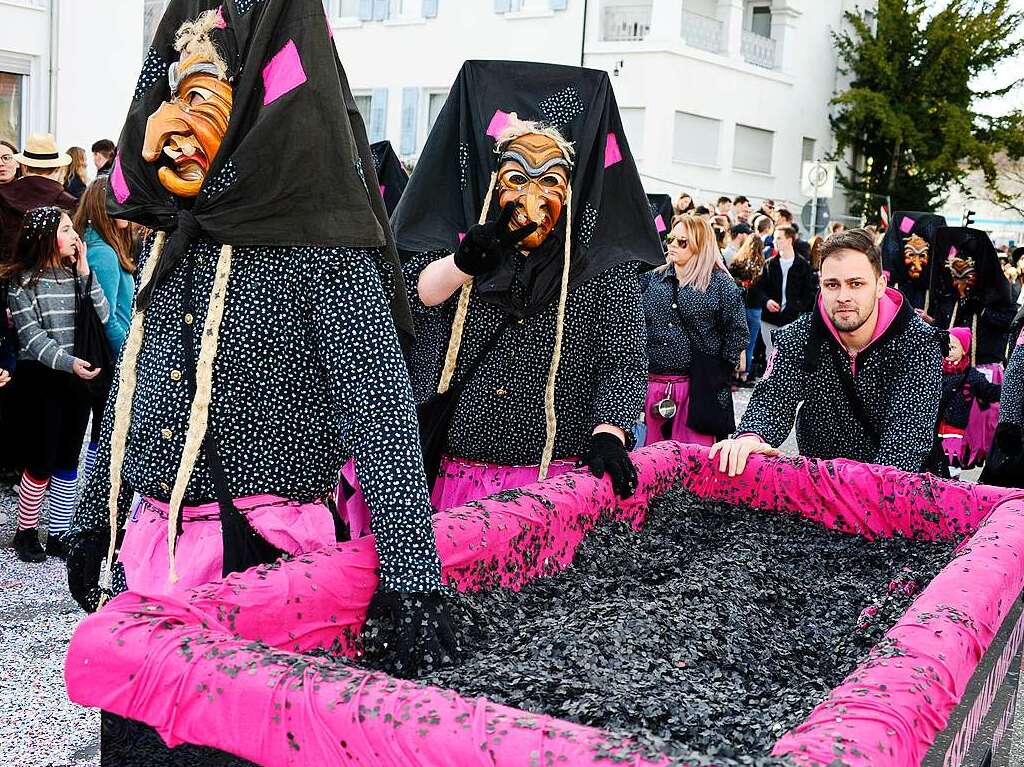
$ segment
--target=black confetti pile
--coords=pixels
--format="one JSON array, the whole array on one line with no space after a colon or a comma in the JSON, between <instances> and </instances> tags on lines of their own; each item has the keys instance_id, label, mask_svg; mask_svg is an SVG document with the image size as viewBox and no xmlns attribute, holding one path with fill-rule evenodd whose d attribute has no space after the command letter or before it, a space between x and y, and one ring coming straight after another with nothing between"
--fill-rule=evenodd
<instances>
[{"instance_id":1,"label":"black confetti pile","mask_svg":"<svg viewBox=\"0 0 1024 767\"><path fill-rule=\"evenodd\" d=\"M953 544L883 538L875 542L823 529L798 519L705 501L686 493L672 493L656 502L641 533L619 524L598 529L581 545L572 566L557 576L536 580L520 592L498 590L460 596L456 601L464 621L473 623L463 663L419 678L424 682L635 737L642 745L686 760L685 764L772 765L785 763L767 757L777 738L796 725L836 686L906 610L913 597L951 558Z\"/></svg>"}]
</instances>

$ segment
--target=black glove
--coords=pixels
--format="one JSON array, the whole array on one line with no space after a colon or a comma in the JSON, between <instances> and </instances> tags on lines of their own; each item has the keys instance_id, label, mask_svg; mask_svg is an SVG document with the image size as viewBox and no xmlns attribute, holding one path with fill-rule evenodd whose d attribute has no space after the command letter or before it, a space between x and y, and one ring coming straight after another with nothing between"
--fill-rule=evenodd
<instances>
[{"instance_id":1,"label":"black glove","mask_svg":"<svg viewBox=\"0 0 1024 767\"><path fill-rule=\"evenodd\" d=\"M95 612L98 608L102 592L99 586L102 564L107 555L111 533L107 526L99 529L80 531L69 536L66 542L67 552L66 566L70 593L77 603L87 612Z\"/></svg>"},{"instance_id":2,"label":"black glove","mask_svg":"<svg viewBox=\"0 0 1024 767\"><path fill-rule=\"evenodd\" d=\"M622 499L630 498L636 490L638 479L636 469L623 442L615 435L604 431L592 435L588 452L582 459L581 464L587 466L595 477L601 478L607 472L611 480L614 492Z\"/></svg>"},{"instance_id":3,"label":"black glove","mask_svg":"<svg viewBox=\"0 0 1024 767\"><path fill-rule=\"evenodd\" d=\"M467 233L454 256L456 267L466 274L478 276L494 271L516 248L517 243L535 231L538 225L533 221L518 229L510 229L509 225L515 210L515 202L510 202L503 209L495 221L473 226Z\"/></svg>"},{"instance_id":4,"label":"black glove","mask_svg":"<svg viewBox=\"0 0 1024 767\"><path fill-rule=\"evenodd\" d=\"M399 592L379 590L374 596L368 609L363 634L365 660L373 666L398 677L409 678L452 664L458 656L459 645L448 606L442 592Z\"/></svg>"},{"instance_id":5,"label":"black glove","mask_svg":"<svg viewBox=\"0 0 1024 767\"><path fill-rule=\"evenodd\" d=\"M1009 422L1003 422L998 424L994 436L994 441L1000 450L1009 457L1016 456L1020 454L1024 448L1024 439L1022 439L1022 431L1019 425Z\"/></svg>"}]
</instances>

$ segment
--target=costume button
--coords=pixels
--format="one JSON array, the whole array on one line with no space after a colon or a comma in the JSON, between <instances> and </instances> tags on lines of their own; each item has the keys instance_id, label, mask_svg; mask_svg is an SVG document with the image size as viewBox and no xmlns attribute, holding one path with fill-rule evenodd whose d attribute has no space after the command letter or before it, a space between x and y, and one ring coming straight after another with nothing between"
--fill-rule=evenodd
<instances>
[{"instance_id":1,"label":"costume button","mask_svg":"<svg viewBox=\"0 0 1024 767\"><path fill-rule=\"evenodd\" d=\"M170 379L175 382L181 381L182 375L181 371L175 369L170 371Z\"/></svg>"},{"instance_id":2,"label":"costume button","mask_svg":"<svg viewBox=\"0 0 1024 767\"><path fill-rule=\"evenodd\" d=\"M505 388L501 387L499 387L495 392L496 395L501 397L506 396L507 392Z\"/></svg>"},{"instance_id":3,"label":"costume button","mask_svg":"<svg viewBox=\"0 0 1024 767\"><path fill-rule=\"evenodd\" d=\"M671 306L672 309L676 309L678 308L678 304L677 303L673 303Z\"/></svg>"},{"instance_id":4,"label":"costume button","mask_svg":"<svg viewBox=\"0 0 1024 767\"><path fill-rule=\"evenodd\" d=\"M517 324L520 325L524 325L526 320L521 318L517 320Z\"/></svg>"},{"instance_id":5,"label":"costume button","mask_svg":"<svg viewBox=\"0 0 1024 767\"><path fill-rule=\"evenodd\" d=\"M160 489L165 493L169 493L171 489L169 485L168 484L164 482L160 482L159 485Z\"/></svg>"},{"instance_id":6,"label":"costume button","mask_svg":"<svg viewBox=\"0 0 1024 767\"><path fill-rule=\"evenodd\" d=\"M171 440L173 436L173 432L167 428L161 429L161 435L164 440Z\"/></svg>"},{"instance_id":7,"label":"costume button","mask_svg":"<svg viewBox=\"0 0 1024 767\"><path fill-rule=\"evenodd\" d=\"M184 322L189 325L193 324L194 319L193 315L188 313L187 312L184 316Z\"/></svg>"}]
</instances>

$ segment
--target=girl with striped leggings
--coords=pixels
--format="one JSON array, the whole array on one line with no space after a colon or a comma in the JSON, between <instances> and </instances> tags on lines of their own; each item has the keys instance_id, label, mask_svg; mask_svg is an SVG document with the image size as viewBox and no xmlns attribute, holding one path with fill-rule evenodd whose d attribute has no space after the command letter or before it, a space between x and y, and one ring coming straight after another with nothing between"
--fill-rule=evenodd
<instances>
[{"instance_id":1,"label":"girl with striped leggings","mask_svg":"<svg viewBox=\"0 0 1024 767\"><path fill-rule=\"evenodd\" d=\"M77 468L90 409L89 397L82 382L96 377L101 371L73 355L76 313L76 282L83 291L90 271L84 245L67 214L55 206L31 210L25 216L13 259L3 267L2 276L10 281L8 303L19 338L18 387L18 406L34 424L23 431L25 468L20 485L17 532L13 544L19 559L26 562L44 562L47 553L60 556L65 552L60 536L67 531L76 500ZM110 308L98 282L93 281L89 296L102 322L107 323ZM41 547L37 527L48 488L50 515L45 553Z\"/></svg>"}]
</instances>

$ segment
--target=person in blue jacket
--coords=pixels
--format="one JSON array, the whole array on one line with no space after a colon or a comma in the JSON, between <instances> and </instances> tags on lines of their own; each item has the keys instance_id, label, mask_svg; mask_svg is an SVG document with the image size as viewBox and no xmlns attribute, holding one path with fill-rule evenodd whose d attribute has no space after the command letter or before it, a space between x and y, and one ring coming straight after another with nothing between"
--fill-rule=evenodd
<instances>
[{"instance_id":1,"label":"person in blue jacket","mask_svg":"<svg viewBox=\"0 0 1024 767\"><path fill-rule=\"evenodd\" d=\"M134 245L128 221L111 218L105 209L108 181L108 176L100 176L90 184L81 198L74 220L74 225L87 247L87 258L91 269L100 285L110 307L110 316L104 328L115 359L119 356L129 330L135 287ZM103 392L92 399L92 422L82 481L88 481L95 460L101 423L108 392Z\"/></svg>"}]
</instances>

